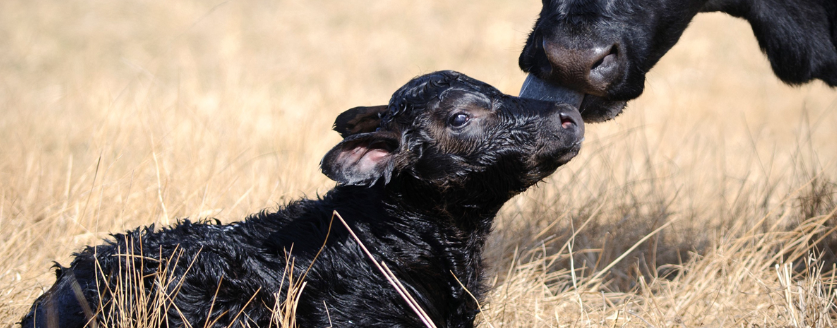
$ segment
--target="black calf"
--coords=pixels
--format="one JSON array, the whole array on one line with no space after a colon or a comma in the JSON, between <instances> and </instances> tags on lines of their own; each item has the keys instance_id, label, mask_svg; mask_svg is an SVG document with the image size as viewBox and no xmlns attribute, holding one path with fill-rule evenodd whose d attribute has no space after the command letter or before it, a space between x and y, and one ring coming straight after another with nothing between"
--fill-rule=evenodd
<instances>
[{"instance_id":1,"label":"black calf","mask_svg":"<svg viewBox=\"0 0 837 328\"><path fill-rule=\"evenodd\" d=\"M678 40L693 17L700 12L720 11L745 19L750 23L761 48L768 58L776 75L788 84L799 84L819 79L831 86L837 86L837 1L833 0L544 0L542 10L520 56L519 63L521 70L530 73L530 79L546 85L561 86L585 94L580 110L585 121L592 122L609 120L620 113L628 100L638 97L644 90L645 75ZM528 88L520 96L538 99L550 99L550 94L559 91Z\"/></svg>"},{"instance_id":2,"label":"black calf","mask_svg":"<svg viewBox=\"0 0 837 328\"><path fill-rule=\"evenodd\" d=\"M112 241L79 252L69 268L59 268L57 284L36 300L22 327L77 328L92 320L100 324L114 324L120 314L136 321L140 317L123 311L148 312L153 299L163 299L164 327L269 327L272 307L288 293L287 274L306 280L295 316L299 327L424 327L415 314L375 268L343 226L331 223L333 211L338 211L365 244L394 273L438 327L472 327L478 306L462 285L479 299L483 292L481 252L495 215L505 201L551 174L578 153L583 132L581 117L574 107L507 96L488 85L455 72L445 71L418 77L397 91L387 106L353 108L339 116L334 127L345 138L324 157L321 165L324 173L339 184L321 199L295 201L277 212L257 214L241 222L229 224L183 222L160 230L150 227L114 235Z\"/></svg>"}]
</instances>

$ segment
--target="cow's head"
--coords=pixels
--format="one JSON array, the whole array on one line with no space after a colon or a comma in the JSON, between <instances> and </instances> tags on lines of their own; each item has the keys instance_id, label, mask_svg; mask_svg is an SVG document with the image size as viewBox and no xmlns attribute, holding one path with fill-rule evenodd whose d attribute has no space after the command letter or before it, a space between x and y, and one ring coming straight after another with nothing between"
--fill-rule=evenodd
<instances>
[{"instance_id":1,"label":"cow's head","mask_svg":"<svg viewBox=\"0 0 837 328\"><path fill-rule=\"evenodd\" d=\"M566 88L576 92L583 119L587 122L598 122L611 119L620 113L628 100L638 97L644 90L645 75L677 41L694 16L701 11L722 11L749 21L763 51L768 55L775 73L786 83L795 84L820 79L833 86L837 86L837 23L837 3L832 0L574 0L543 0L543 7L519 59L520 68L530 74L521 91L521 97L550 100L558 93L566 103Z\"/></svg>"}]
</instances>

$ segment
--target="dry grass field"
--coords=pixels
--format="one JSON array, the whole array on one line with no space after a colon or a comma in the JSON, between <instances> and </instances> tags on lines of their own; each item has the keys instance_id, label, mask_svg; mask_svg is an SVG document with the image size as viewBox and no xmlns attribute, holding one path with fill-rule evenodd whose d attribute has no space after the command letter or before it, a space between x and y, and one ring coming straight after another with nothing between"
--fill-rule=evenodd
<instances>
[{"instance_id":1,"label":"dry grass field","mask_svg":"<svg viewBox=\"0 0 837 328\"><path fill-rule=\"evenodd\" d=\"M458 70L515 95L524 78L515 62L540 5L538 0L425 1L240 0L236 1L88 0L44 1L2 0L0 8L0 327L13 327L34 299L53 283L52 261L68 265L72 251L138 225L170 224L183 217L216 217L226 223L294 199L321 194L335 184L318 172L319 158L340 139L330 128L335 115L350 107L385 103L393 91L414 76L442 69ZM581 154L546 181L505 205L487 249L492 290L479 317L481 327L562 327L566 326L643 327L831 327L837 324L834 268L837 240L837 92L818 82L800 87L786 87L773 76L746 23L721 14L701 14L677 45L648 76L646 93L614 121L589 126Z\"/></svg>"}]
</instances>

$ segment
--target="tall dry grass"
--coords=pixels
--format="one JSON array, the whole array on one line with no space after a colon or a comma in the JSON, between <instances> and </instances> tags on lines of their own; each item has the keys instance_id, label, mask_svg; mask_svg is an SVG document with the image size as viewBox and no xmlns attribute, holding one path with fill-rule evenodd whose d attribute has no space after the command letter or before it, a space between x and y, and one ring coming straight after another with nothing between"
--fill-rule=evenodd
<instances>
[{"instance_id":1,"label":"tall dry grass","mask_svg":"<svg viewBox=\"0 0 837 328\"><path fill-rule=\"evenodd\" d=\"M54 279L49 268L53 260L67 265L72 252L107 237L109 233L151 223L170 224L180 217L216 217L228 222L292 199L322 193L333 185L317 169L318 160L339 138L329 130L333 118L347 107L386 103L391 92L415 75L442 69L459 70L514 95L525 76L516 68L516 58L540 5L538 1L265 1L128 1L72 0L59 2L6 0L0 4L0 327L11 327ZM796 326L827 327L835 325L834 273L837 190L837 92L818 82L798 88L785 87L772 75L746 23L720 14L702 14L648 77L646 93L613 122L591 125L581 154L544 183L511 201L503 210L487 250L492 290L480 319L483 327L625 326ZM277 323L290 323L288 302L277 313Z\"/></svg>"}]
</instances>

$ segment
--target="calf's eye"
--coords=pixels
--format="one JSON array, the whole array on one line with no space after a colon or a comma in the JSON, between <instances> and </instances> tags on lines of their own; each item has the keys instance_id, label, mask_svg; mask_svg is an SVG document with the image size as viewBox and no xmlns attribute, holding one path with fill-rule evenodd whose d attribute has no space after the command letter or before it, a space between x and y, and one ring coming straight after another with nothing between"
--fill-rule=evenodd
<instances>
[{"instance_id":1,"label":"calf's eye","mask_svg":"<svg viewBox=\"0 0 837 328\"><path fill-rule=\"evenodd\" d=\"M462 113L458 113L460 114L455 114L450 118L449 122L450 126L455 127L461 127L466 125L470 120L470 116L466 114Z\"/></svg>"}]
</instances>

